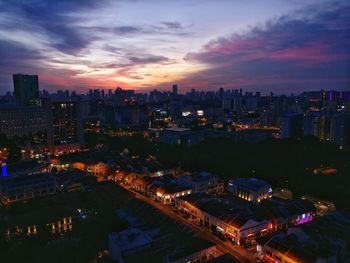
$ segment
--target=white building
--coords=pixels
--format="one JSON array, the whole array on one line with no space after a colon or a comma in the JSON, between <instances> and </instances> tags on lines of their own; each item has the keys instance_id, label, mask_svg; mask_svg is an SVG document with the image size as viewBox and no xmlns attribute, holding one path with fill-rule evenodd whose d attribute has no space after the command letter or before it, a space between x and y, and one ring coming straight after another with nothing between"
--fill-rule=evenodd
<instances>
[{"instance_id":1,"label":"white building","mask_svg":"<svg viewBox=\"0 0 350 263\"><path fill-rule=\"evenodd\" d=\"M237 179L230 180L228 186L228 191L232 192L235 195L243 199L257 203L263 201L261 200L267 199L272 197L272 189L271 185L264 181L259 179L253 178L235 178Z\"/></svg>"}]
</instances>

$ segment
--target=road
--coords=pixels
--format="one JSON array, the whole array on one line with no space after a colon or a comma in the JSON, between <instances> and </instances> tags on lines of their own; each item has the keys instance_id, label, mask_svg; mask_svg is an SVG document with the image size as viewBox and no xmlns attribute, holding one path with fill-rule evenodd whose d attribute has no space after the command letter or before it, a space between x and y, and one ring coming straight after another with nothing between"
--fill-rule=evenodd
<instances>
[{"instance_id":1,"label":"road","mask_svg":"<svg viewBox=\"0 0 350 263\"><path fill-rule=\"evenodd\" d=\"M216 244L218 249L223 252L229 254L233 257L240 262L247 263L256 262L252 255L247 252L244 248L234 245L228 241L224 241L215 236L202 227L184 218L179 214L173 211L171 206L162 204L155 201L127 187L123 187L132 193L135 197L152 206L156 208L169 217L181 223L190 227L198 236L202 238L210 241Z\"/></svg>"}]
</instances>

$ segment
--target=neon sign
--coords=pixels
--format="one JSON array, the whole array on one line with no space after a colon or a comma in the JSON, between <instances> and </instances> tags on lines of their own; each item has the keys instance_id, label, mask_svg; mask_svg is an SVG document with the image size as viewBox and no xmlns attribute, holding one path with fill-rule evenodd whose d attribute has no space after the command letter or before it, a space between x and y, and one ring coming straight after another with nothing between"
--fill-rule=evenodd
<instances>
[{"instance_id":1,"label":"neon sign","mask_svg":"<svg viewBox=\"0 0 350 263\"><path fill-rule=\"evenodd\" d=\"M311 213L307 213L309 214L302 214L301 218L299 215L298 218L295 223L297 225L303 224L309 222L313 220L313 217Z\"/></svg>"},{"instance_id":2,"label":"neon sign","mask_svg":"<svg viewBox=\"0 0 350 263\"><path fill-rule=\"evenodd\" d=\"M3 177L7 177L8 175L6 164L7 163L2 163L1 166L1 173Z\"/></svg>"}]
</instances>

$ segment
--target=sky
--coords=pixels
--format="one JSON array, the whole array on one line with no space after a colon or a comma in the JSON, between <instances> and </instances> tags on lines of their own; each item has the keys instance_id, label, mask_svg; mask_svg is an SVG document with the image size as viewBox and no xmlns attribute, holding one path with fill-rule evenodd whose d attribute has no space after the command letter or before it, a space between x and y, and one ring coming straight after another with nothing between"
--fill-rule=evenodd
<instances>
[{"instance_id":1,"label":"sky","mask_svg":"<svg viewBox=\"0 0 350 263\"><path fill-rule=\"evenodd\" d=\"M118 87L143 91L154 89L169 90L172 84L177 83L181 93L193 88L201 90L216 90L220 88L279 93L296 93L306 90L330 89L339 90L350 90L350 1L307 0L131 0L0 0L0 94L13 90L12 73L39 74L40 88L51 91L66 89L81 92L96 88L111 89Z\"/></svg>"}]
</instances>

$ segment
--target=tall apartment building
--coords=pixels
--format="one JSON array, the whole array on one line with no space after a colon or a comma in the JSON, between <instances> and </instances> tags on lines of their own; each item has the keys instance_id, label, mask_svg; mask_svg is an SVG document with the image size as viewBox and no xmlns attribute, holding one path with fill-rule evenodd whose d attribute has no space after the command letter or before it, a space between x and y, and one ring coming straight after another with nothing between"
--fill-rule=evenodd
<instances>
[{"instance_id":1,"label":"tall apartment building","mask_svg":"<svg viewBox=\"0 0 350 263\"><path fill-rule=\"evenodd\" d=\"M44 106L42 107L0 107L0 133L5 134L9 138L16 136L26 136L33 135L39 133L45 134L47 130L47 120L49 109Z\"/></svg>"},{"instance_id":2,"label":"tall apartment building","mask_svg":"<svg viewBox=\"0 0 350 263\"><path fill-rule=\"evenodd\" d=\"M35 105L39 104L39 84L38 75L13 74L13 78L14 90L15 95L16 105L20 107Z\"/></svg>"},{"instance_id":3,"label":"tall apartment building","mask_svg":"<svg viewBox=\"0 0 350 263\"><path fill-rule=\"evenodd\" d=\"M322 141L330 141L331 116L328 114L315 113L311 114L304 115L303 126L304 135L312 135L318 138Z\"/></svg>"},{"instance_id":4,"label":"tall apartment building","mask_svg":"<svg viewBox=\"0 0 350 263\"><path fill-rule=\"evenodd\" d=\"M302 133L302 123L303 117L301 114L295 113L289 113L291 114L286 114L282 116L281 123L281 133L280 138L288 138L300 136Z\"/></svg>"},{"instance_id":5,"label":"tall apartment building","mask_svg":"<svg viewBox=\"0 0 350 263\"><path fill-rule=\"evenodd\" d=\"M83 142L83 131L81 115L80 111L79 100L75 101L63 101L57 102L47 101L51 109L48 120L48 139L50 151L55 154L60 154L73 151L80 149L81 145Z\"/></svg>"},{"instance_id":6,"label":"tall apartment building","mask_svg":"<svg viewBox=\"0 0 350 263\"><path fill-rule=\"evenodd\" d=\"M340 113L342 114L337 114L332 117L331 121L330 138L331 142L339 146L343 146L350 145L350 114Z\"/></svg>"}]
</instances>

